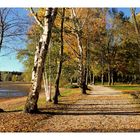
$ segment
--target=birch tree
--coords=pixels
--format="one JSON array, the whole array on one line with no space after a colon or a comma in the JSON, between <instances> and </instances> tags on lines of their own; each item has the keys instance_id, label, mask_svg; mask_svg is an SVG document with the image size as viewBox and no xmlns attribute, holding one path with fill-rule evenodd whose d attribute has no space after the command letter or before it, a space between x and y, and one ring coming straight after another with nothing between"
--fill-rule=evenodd
<instances>
[{"instance_id":1,"label":"birch tree","mask_svg":"<svg viewBox=\"0 0 140 140\"><path fill-rule=\"evenodd\" d=\"M132 19L134 24L136 33L139 34L140 34L140 32L138 24L136 18L135 12L136 8L130 8L131 12Z\"/></svg>"},{"instance_id":2,"label":"birch tree","mask_svg":"<svg viewBox=\"0 0 140 140\"><path fill-rule=\"evenodd\" d=\"M73 23L74 27L74 31L77 41L77 46L79 51L78 54L79 70L79 85L81 89L82 94L86 94L86 87L87 89L86 82L85 72L84 61L84 52L82 40L83 33L82 35L83 30L82 30L84 26L86 19L86 18L81 22L80 20L79 22L78 16L76 12L76 9L72 8L71 13Z\"/></svg>"},{"instance_id":3,"label":"birch tree","mask_svg":"<svg viewBox=\"0 0 140 140\"><path fill-rule=\"evenodd\" d=\"M45 13L43 21L40 21L38 16L36 12L32 9L34 8L30 8L30 10L32 14L38 25L42 28L43 32L41 36L40 35L40 40L37 46L36 45L36 50L34 58L34 66L32 72L32 82L31 89L29 93L28 98L27 98L24 110L25 113L34 113L38 111L37 102L39 97L39 93L41 88L42 74L43 76L44 66L45 62L47 53L51 38L52 29L57 13L57 8L47 8L45 9Z\"/></svg>"},{"instance_id":4,"label":"birch tree","mask_svg":"<svg viewBox=\"0 0 140 140\"><path fill-rule=\"evenodd\" d=\"M46 97L46 102L51 102L52 101L51 98L51 83L52 85L51 78L51 45L49 46L48 55L49 53L48 58L48 66L49 66L48 70L48 74L47 76L47 71L46 66L47 62L45 65L43 76L43 80L45 93Z\"/></svg>"},{"instance_id":5,"label":"birch tree","mask_svg":"<svg viewBox=\"0 0 140 140\"><path fill-rule=\"evenodd\" d=\"M140 30L136 17L135 12L136 8L130 8L132 19L134 26L137 37L138 48L139 47L140 49ZM138 64L140 64L140 59L138 59Z\"/></svg>"}]
</instances>

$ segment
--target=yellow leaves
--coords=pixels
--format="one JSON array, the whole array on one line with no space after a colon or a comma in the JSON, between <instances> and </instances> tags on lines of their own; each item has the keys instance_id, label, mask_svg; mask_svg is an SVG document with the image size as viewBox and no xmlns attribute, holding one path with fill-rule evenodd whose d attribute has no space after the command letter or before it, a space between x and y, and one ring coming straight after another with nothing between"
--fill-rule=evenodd
<instances>
[{"instance_id":1,"label":"yellow leaves","mask_svg":"<svg viewBox=\"0 0 140 140\"><path fill-rule=\"evenodd\" d=\"M139 24L140 20L140 14L139 12L136 16L137 21Z\"/></svg>"},{"instance_id":2,"label":"yellow leaves","mask_svg":"<svg viewBox=\"0 0 140 140\"><path fill-rule=\"evenodd\" d=\"M33 8L33 9L37 16L40 21L42 21L44 17L46 9L44 8ZM33 13L32 14L30 11L29 16L33 17L31 16L34 16ZM29 10L30 10L30 9L29 8Z\"/></svg>"},{"instance_id":3,"label":"yellow leaves","mask_svg":"<svg viewBox=\"0 0 140 140\"><path fill-rule=\"evenodd\" d=\"M44 17L46 9L47 8L39 8L37 12L39 17Z\"/></svg>"},{"instance_id":4,"label":"yellow leaves","mask_svg":"<svg viewBox=\"0 0 140 140\"><path fill-rule=\"evenodd\" d=\"M32 25L29 29L27 33L29 39L32 38L34 38L34 40L38 40L38 38L39 38L42 31L40 27L36 24L32 24Z\"/></svg>"}]
</instances>

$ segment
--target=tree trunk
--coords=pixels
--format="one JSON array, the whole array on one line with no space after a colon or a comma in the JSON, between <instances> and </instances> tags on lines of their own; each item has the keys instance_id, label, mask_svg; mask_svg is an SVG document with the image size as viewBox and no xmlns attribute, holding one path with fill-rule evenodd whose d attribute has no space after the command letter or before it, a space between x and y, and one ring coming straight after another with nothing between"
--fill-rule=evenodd
<instances>
[{"instance_id":1,"label":"tree trunk","mask_svg":"<svg viewBox=\"0 0 140 140\"><path fill-rule=\"evenodd\" d=\"M73 85L73 78L70 78L70 84Z\"/></svg>"},{"instance_id":2,"label":"tree trunk","mask_svg":"<svg viewBox=\"0 0 140 140\"><path fill-rule=\"evenodd\" d=\"M114 78L113 69L111 72L111 84L114 85Z\"/></svg>"},{"instance_id":3,"label":"tree trunk","mask_svg":"<svg viewBox=\"0 0 140 140\"><path fill-rule=\"evenodd\" d=\"M86 87L88 84L88 40L87 38L87 42L85 50L85 67L84 71L85 81Z\"/></svg>"},{"instance_id":4,"label":"tree trunk","mask_svg":"<svg viewBox=\"0 0 140 140\"><path fill-rule=\"evenodd\" d=\"M89 80L89 76L90 62L90 50L89 52L90 46L90 45L89 41L90 43L89 38L89 26L87 26L88 34L86 44L86 53L85 51L86 57L86 84L88 87Z\"/></svg>"},{"instance_id":5,"label":"tree trunk","mask_svg":"<svg viewBox=\"0 0 140 140\"><path fill-rule=\"evenodd\" d=\"M89 69L89 82L91 85L91 71Z\"/></svg>"},{"instance_id":6,"label":"tree trunk","mask_svg":"<svg viewBox=\"0 0 140 140\"><path fill-rule=\"evenodd\" d=\"M46 100L47 102L51 102L52 101L51 98L51 60L50 62L51 58L51 44L48 51L49 55L49 58L48 56L49 61L48 66L49 64L49 74L47 77L47 73L45 69L44 74L44 85L45 83L44 87L45 85L45 90Z\"/></svg>"},{"instance_id":7,"label":"tree trunk","mask_svg":"<svg viewBox=\"0 0 140 140\"><path fill-rule=\"evenodd\" d=\"M86 94L86 88L87 90L86 81L86 73L83 62L83 51L81 39L82 39L81 36L81 34L77 34L77 39L79 51L79 55L78 59L79 63L79 83L80 81L79 86L81 90L82 95L83 94Z\"/></svg>"},{"instance_id":8,"label":"tree trunk","mask_svg":"<svg viewBox=\"0 0 140 140\"><path fill-rule=\"evenodd\" d=\"M111 74L110 65L108 63L108 84L110 87L111 83Z\"/></svg>"},{"instance_id":9,"label":"tree trunk","mask_svg":"<svg viewBox=\"0 0 140 140\"><path fill-rule=\"evenodd\" d=\"M138 24L136 19L135 10L134 8L130 8L133 22L134 24L135 30L137 35L140 35L140 32Z\"/></svg>"},{"instance_id":10,"label":"tree trunk","mask_svg":"<svg viewBox=\"0 0 140 140\"><path fill-rule=\"evenodd\" d=\"M82 26L80 22L78 21L76 13L74 9L72 7L72 13L73 21L75 29L75 33L77 40L77 46L79 51L78 56L79 70L78 68L79 72L79 86L81 90L82 95L83 94L86 94L86 90L87 86L86 83L85 70L84 63L84 59L83 55L84 57L82 42Z\"/></svg>"},{"instance_id":11,"label":"tree trunk","mask_svg":"<svg viewBox=\"0 0 140 140\"><path fill-rule=\"evenodd\" d=\"M43 33L40 39L39 46L40 47L36 47L36 50L34 62L34 67L32 73L32 84L31 89L28 96L25 106L24 112L27 113L36 113L38 111L37 102L38 100L41 87L42 75L43 75L44 67L45 62L48 49L49 43L50 43L52 27L55 19L56 17L57 12L57 8L50 8L46 9L45 17L44 18Z\"/></svg>"},{"instance_id":12,"label":"tree trunk","mask_svg":"<svg viewBox=\"0 0 140 140\"><path fill-rule=\"evenodd\" d=\"M140 48L140 31L139 26L137 22L135 12L135 8L130 8L132 19L134 24L135 30L136 33L138 37L137 40L139 48Z\"/></svg>"},{"instance_id":13,"label":"tree trunk","mask_svg":"<svg viewBox=\"0 0 140 140\"><path fill-rule=\"evenodd\" d=\"M101 84L104 85L104 58L103 51L101 51L101 73L102 71L101 76Z\"/></svg>"},{"instance_id":14,"label":"tree trunk","mask_svg":"<svg viewBox=\"0 0 140 140\"><path fill-rule=\"evenodd\" d=\"M86 75L86 85L88 85L89 81L88 79L89 75L88 67L85 71Z\"/></svg>"},{"instance_id":15,"label":"tree trunk","mask_svg":"<svg viewBox=\"0 0 140 140\"><path fill-rule=\"evenodd\" d=\"M51 97L50 86L48 81L46 72L44 71L43 77L44 85L45 92L46 98L46 102L51 102Z\"/></svg>"},{"instance_id":16,"label":"tree trunk","mask_svg":"<svg viewBox=\"0 0 140 140\"><path fill-rule=\"evenodd\" d=\"M36 68L34 67L35 69L33 70L34 76L32 80L32 87L27 99L25 107L25 110L24 111L29 113L33 113L38 111L37 104L38 99L40 90L41 88L42 75L44 68L45 61L47 52L47 48L45 49L45 47L41 47L44 48L44 49L41 49L41 51L40 55L38 59L38 64ZM44 42L43 44L45 45Z\"/></svg>"},{"instance_id":17,"label":"tree trunk","mask_svg":"<svg viewBox=\"0 0 140 140\"><path fill-rule=\"evenodd\" d=\"M77 38L79 51L79 59L78 57L79 65L79 83L80 81L79 86L81 90L81 92L82 94L86 94L86 88L87 88L86 84L85 69L83 63L83 50L81 41L81 37L78 36L81 36L77 34Z\"/></svg>"},{"instance_id":18,"label":"tree trunk","mask_svg":"<svg viewBox=\"0 0 140 140\"><path fill-rule=\"evenodd\" d=\"M104 85L104 72L102 70L101 80L101 84Z\"/></svg>"},{"instance_id":19,"label":"tree trunk","mask_svg":"<svg viewBox=\"0 0 140 140\"><path fill-rule=\"evenodd\" d=\"M64 43L63 38L64 34L63 36L64 32L64 22L65 12L65 8L62 9L62 13L61 28L61 42L60 57L60 61L58 66L58 70L55 83L55 93L53 98L54 102L54 104L58 104L58 96L60 95L59 84L61 74L63 61L63 53Z\"/></svg>"},{"instance_id":20,"label":"tree trunk","mask_svg":"<svg viewBox=\"0 0 140 140\"><path fill-rule=\"evenodd\" d=\"M92 80L94 86L95 84L95 77L93 73L93 77Z\"/></svg>"}]
</instances>

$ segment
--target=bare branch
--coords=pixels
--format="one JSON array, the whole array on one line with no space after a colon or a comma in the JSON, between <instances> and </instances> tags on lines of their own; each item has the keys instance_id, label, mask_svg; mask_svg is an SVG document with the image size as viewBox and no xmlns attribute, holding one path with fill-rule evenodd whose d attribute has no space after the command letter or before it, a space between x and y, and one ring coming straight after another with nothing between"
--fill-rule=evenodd
<instances>
[{"instance_id":1,"label":"bare branch","mask_svg":"<svg viewBox=\"0 0 140 140\"><path fill-rule=\"evenodd\" d=\"M30 11L32 15L33 15L35 20L41 28L44 28L42 23L39 19L37 13L34 12L33 8L30 8Z\"/></svg>"}]
</instances>

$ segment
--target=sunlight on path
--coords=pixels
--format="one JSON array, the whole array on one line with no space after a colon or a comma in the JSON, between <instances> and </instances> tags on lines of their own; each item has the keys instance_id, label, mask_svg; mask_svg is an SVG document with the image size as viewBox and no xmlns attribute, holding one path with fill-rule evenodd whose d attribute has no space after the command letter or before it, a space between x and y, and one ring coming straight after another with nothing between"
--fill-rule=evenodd
<instances>
[{"instance_id":1,"label":"sunlight on path","mask_svg":"<svg viewBox=\"0 0 140 140\"><path fill-rule=\"evenodd\" d=\"M92 91L90 94L96 95L100 96L98 95L106 95L104 96L112 95L110 96L114 95L117 96L115 95L119 96L121 95L118 95L123 93L121 91L117 91L108 87L100 86L91 86L93 90Z\"/></svg>"},{"instance_id":2,"label":"sunlight on path","mask_svg":"<svg viewBox=\"0 0 140 140\"><path fill-rule=\"evenodd\" d=\"M125 94L120 91L116 91L113 89L107 87L99 86L93 86L93 90L90 95L85 95L84 99L78 101L74 104L69 105L66 110L60 109L56 115L55 115L51 118L45 121L46 126L45 124L44 126L41 125L39 130L37 131L50 131L61 132L65 131L70 132L129 132L140 131L140 99L136 99L130 94Z\"/></svg>"}]
</instances>

